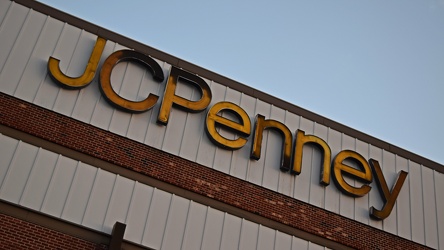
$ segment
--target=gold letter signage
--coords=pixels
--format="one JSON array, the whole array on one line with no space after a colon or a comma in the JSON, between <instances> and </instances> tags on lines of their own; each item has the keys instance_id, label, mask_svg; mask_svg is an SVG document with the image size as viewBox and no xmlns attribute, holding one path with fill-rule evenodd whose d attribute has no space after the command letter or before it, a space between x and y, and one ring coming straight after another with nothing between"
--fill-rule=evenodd
<instances>
[{"instance_id":1,"label":"gold letter signage","mask_svg":"<svg viewBox=\"0 0 444 250\"><path fill-rule=\"evenodd\" d=\"M214 105L207 113L206 125L206 129L208 134L210 138L213 142L221 147L229 149L238 149L244 146L247 141L246 137L250 136L251 126L250 120L247 113L240 107L232 103L228 102L219 102ZM222 136L216 129L216 124L221 125L241 135L236 139L228 139ZM227 111L235 115L240 121L239 123L233 121L218 114L223 111Z\"/></svg>"},{"instance_id":2,"label":"gold letter signage","mask_svg":"<svg viewBox=\"0 0 444 250\"><path fill-rule=\"evenodd\" d=\"M48 63L48 70L51 77L52 78L63 87L76 89L78 88L82 88L88 85L93 79L98 66L99 61L105 46L106 40L100 37L98 37L84 72L80 77L75 78L67 76L63 73L61 71L59 66L60 60L52 57L49 58Z\"/></svg>"},{"instance_id":3,"label":"gold letter signage","mask_svg":"<svg viewBox=\"0 0 444 250\"><path fill-rule=\"evenodd\" d=\"M172 67L165 91L162 103L160 109L158 117L158 122L165 125L168 123L169 115L173 104L189 112L199 112L205 110L209 104L211 100L212 96L211 91L209 87L205 81L201 78L195 75L177 68L176 67ZM194 101L188 100L180 96L176 95L175 91L178 83L179 79L182 79L186 82L197 87L197 88L201 95L201 97L198 101Z\"/></svg>"},{"instance_id":4,"label":"gold letter signage","mask_svg":"<svg viewBox=\"0 0 444 250\"><path fill-rule=\"evenodd\" d=\"M371 182L372 178L371 171L367 162L361 155L356 152L348 150L344 150L337 154L333 162L333 169L332 173L334 181L339 189L348 195L356 197L362 197L370 191L371 187L367 184ZM343 177L343 173L351 177L366 183L359 188L352 186L345 181ZM350 160L354 162L359 166L360 170L359 170L343 163L346 159Z\"/></svg>"},{"instance_id":5,"label":"gold letter signage","mask_svg":"<svg viewBox=\"0 0 444 250\"><path fill-rule=\"evenodd\" d=\"M100 82L99 87L106 100L115 106L129 112L143 112L152 108L156 103L159 97L150 93L147 98L138 102L125 99L118 95L113 89L111 83L111 73L113 68L121 61L134 61L142 64L151 70L154 79L160 82L164 81L164 74L157 62L148 56L131 50L121 50L113 53L105 60L100 73Z\"/></svg>"},{"instance_id":6,"label":"gold letter signage","mask_svg":"<svg viewBox=\"0 0 444 250\"><path fill-rule=\"evenodd\" d=\"M303 146L312 145L322 151L322 160L320 164L320 183L325 186L329 186L331 177L338 189L344 194L355 197L365 196L371 189L370 184L374 178L380 195L384 203L380 210L372 206L369 210L370 217L381 221L390 215L407 175L406 171L400 171L396 180L390 191L378 161L371 159L367 160L358 153L350 150L344 150L340 152L332 159L332 152L327 142L314 135L307 135L301 130L296 130L294 138L291 130L284 124L278 121L266 118L260 114L256 114L254 125L252 129L250 117L241 107L233 103L224 101L216 103L209 107L212 97L211 90L205 80L190 72L171 66L157 117L157 123L167 125L172 107L179 108L188 112L201 112L208 109L205 121L205 129L208 136L213 143L220 147L231 150L239 149L246 145L248 138L252 133L252 141L250 158L254 160L260 159L261 155L263 133L265 129L271 129L278 132L282 136L281 159L277 164L281 171L300 174L302 170ZM123 98L113 90L111 82L111 75L115 65L122 61L129 61L139 63L146 67L152 74L154 79L160 83L164 83L164 75L163 70L157 62L149 56L133 50L121 50L113 53L106 58L100 72L99 85L100 92L109 103L118 108L128 112L137 113L149 110L158 102L159 96L150 93L143 101L133 101ZM49 74L60 86L70 89L78 89L87 86L93 79L95 74L98 70L98 66L106 41L105 39L98 37L82 76L75 78L67 76L60 71L58 59L50 57L48 61ZM195 88L200 95L196 101L185 98L175 93L179 81ZM351 184L347 182L344 176L357 180L360 184ZM232 135L231 139L222 135L229 131ZM226 129L223 134L217 129ZM230 114L229 118L223 114Z\"/></svg>"}]
</instances>

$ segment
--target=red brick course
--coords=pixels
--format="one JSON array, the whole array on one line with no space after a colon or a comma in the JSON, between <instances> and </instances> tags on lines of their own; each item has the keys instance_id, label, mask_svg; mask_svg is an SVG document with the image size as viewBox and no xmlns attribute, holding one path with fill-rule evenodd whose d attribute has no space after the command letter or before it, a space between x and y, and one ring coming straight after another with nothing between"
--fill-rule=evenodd
<instances>
[{"instance_id":1,"label":"red brick course","mask_svg":"<svg viewBox=\"0 0 444 250\"><path fill-rule=\"evenodd\" d=\"M89 249L94 250L103 249L107 249L106 245L94 243L43 227L4 214L0 214L0 249L5 250L37 249L46 250L60 249L69 250Z\"/></svg>"},{"instance_id":2,"label":"red brick course","mask_svg":"<svg viewBox=\"0 0 444 250\"><path fill-rule=\"evenodd\" d=\"M209 168L129 139L23 101L0 92L0 123L35 136L140 173L214 199L301 230L314 234L357 249L427 249L426 247L367 225L360 223L314 206Z\"/></svg>"}]
</instances>

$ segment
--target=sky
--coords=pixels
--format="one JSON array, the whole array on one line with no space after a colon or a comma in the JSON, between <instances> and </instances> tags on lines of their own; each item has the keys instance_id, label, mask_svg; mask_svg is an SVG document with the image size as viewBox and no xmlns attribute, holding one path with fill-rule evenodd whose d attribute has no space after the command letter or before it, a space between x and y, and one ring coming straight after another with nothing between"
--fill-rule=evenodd
<instances>
[{"instance_id":1,"label":"sky","mask_svg":"<svg viewBox=\"0 0 444 250\"><path fill-rule=\"evenodd\" d=\"M41 2L130 38L279 98L444 165L444 149L441 144L444 138L444 0L291 0L285 1L243 0L205 1L201 0L133 1L78 0L74 1L41 0Z\"/></svg>"}]
</instances>

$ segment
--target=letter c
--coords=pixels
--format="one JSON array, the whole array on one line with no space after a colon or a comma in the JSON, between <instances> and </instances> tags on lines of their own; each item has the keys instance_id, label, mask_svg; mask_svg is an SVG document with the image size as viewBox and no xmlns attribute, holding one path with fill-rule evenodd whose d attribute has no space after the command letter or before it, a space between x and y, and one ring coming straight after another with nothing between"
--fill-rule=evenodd
<instances>
[{"instance_id":1,"label":"letter c","mask_svg":"<svg viewBox=\"0 0 444 250\"><path fill-rule=\"evenodd\" d=\"M164 80L164 75L161 67L156 61L147 55L131 50L120 50L113 53L105 60L100 73L100 82L99 87L101 92L107 101L116 107L132 113L140 113L148 110L154 106L158 99L158 96L150 93L147 98L141 101L133 101L123 98L114 91L111 85L111 73L116 64L122 61L135 61L141 63L149 68L153 74L153 78L160 83Z\"/></svg>"}]
</instances>

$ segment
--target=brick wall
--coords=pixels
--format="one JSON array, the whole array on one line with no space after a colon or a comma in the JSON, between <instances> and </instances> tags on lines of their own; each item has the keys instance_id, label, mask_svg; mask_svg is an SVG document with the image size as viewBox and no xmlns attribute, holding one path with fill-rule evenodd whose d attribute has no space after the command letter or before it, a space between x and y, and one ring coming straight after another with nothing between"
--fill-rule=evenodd
<instances>
[{"instance_id":1,"label":"brick wall","mask_svg":"<svg viewBox=\"0 0 444 250\"><path fill-rule=\"evenodd\" d=\"M357 249L428 249L423 246L402 238L311 205L206 167L112 133L28 103L0 92L0 124L8 126L69 148L160 180L256 214L275 221L334 241Z\"/></svg>"},{"instance_id":2,"label":"brick wall","mask_svg":"<svg viewBox=\"0 0 444 250\"><path fill-rule=\"evenodd\" d=\"M62 233L31 223L6 215L0 213L0 249L5 250L38 249L62 249L66 250L91 249L107 249L107 245L93 243Z\"/></svg>"}]
</instances>

